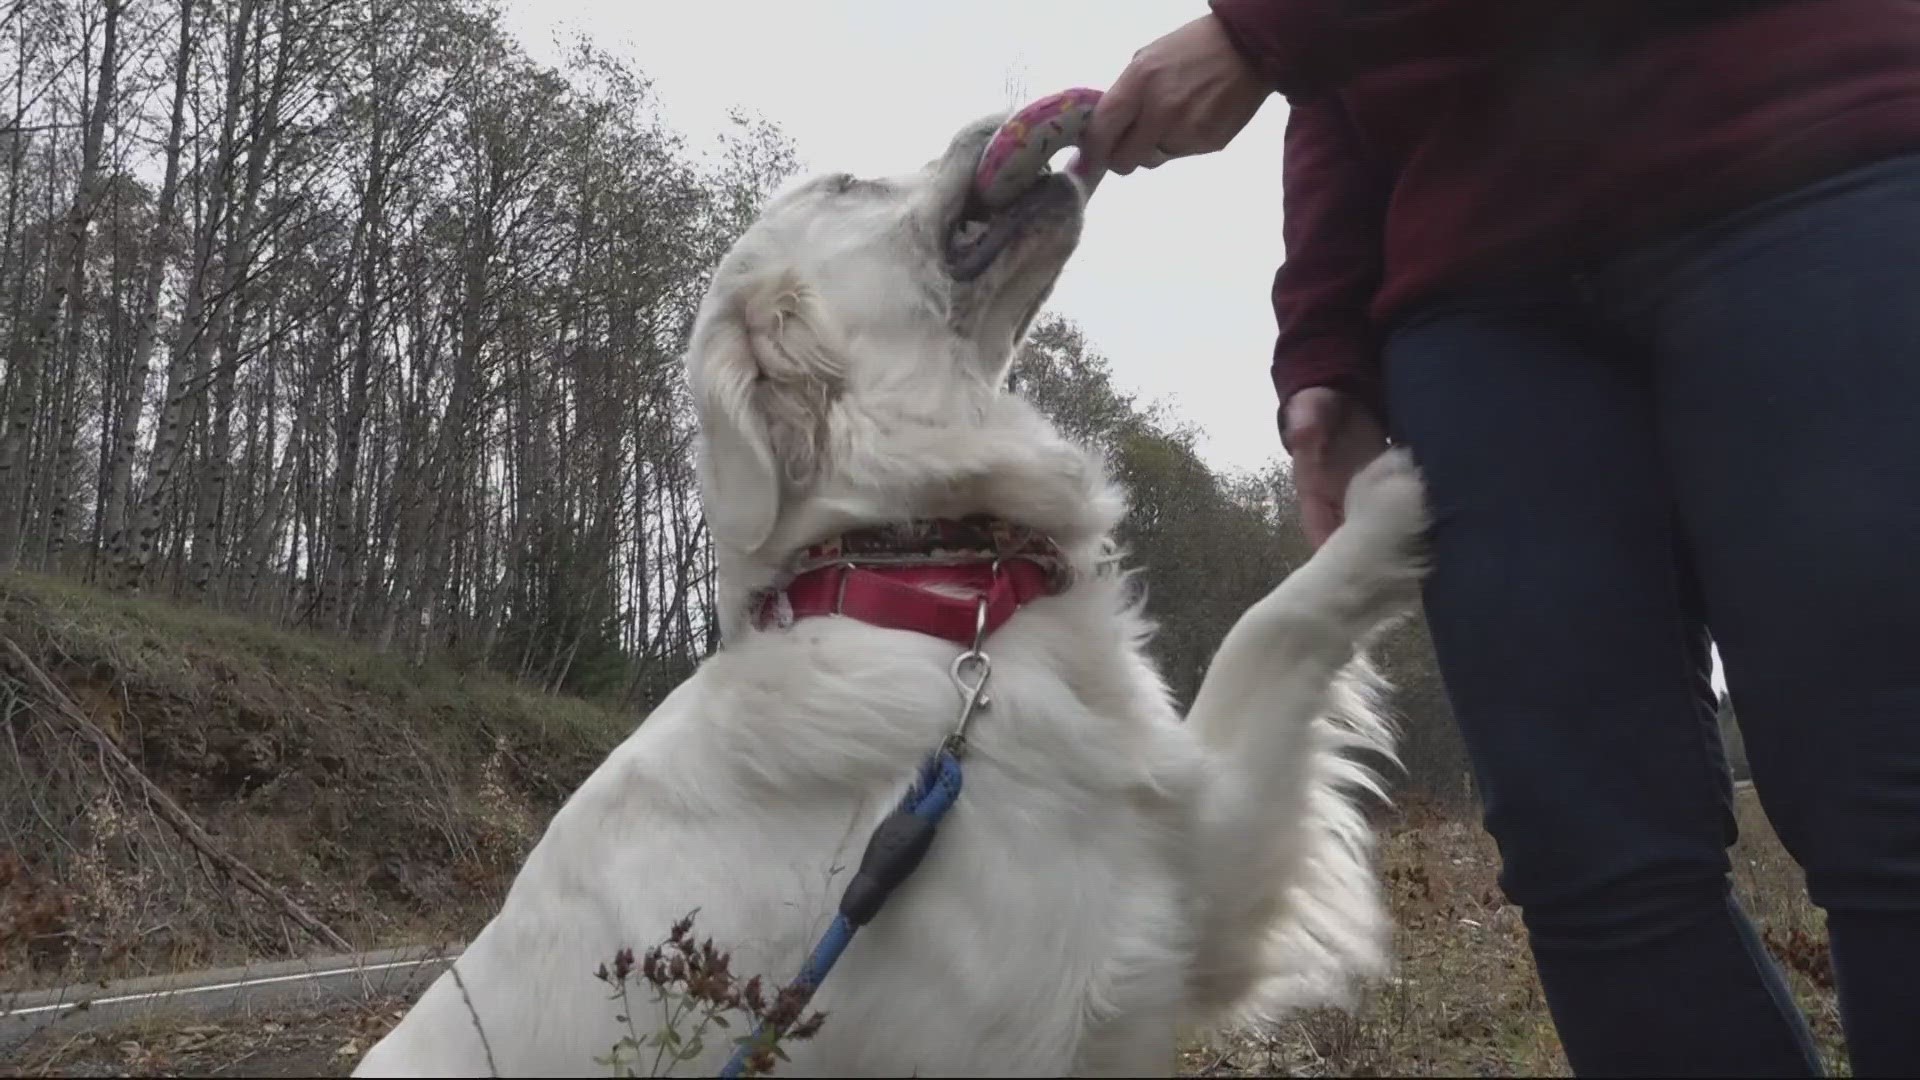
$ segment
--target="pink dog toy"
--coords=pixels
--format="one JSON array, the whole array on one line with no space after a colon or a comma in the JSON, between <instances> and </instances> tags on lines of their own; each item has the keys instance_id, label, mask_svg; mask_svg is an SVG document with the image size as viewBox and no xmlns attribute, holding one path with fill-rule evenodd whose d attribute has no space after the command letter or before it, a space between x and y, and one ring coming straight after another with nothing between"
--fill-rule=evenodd
<instances>
[{"instance_id":1,"label":"pink dog toy","mask_svg":"<svg viewBox=\"0 0 1920 1080\"><path fill-rule=\"evenodd\" d=\"M984 149L975 179L975 192L984 205L994 209L1009 204L1045 174L1049 160L1064 147L1077 145L1103 92L1086 88L1074 88L1041 98L1018 111L1001 126Z\"/></svg>"}]
</instances>

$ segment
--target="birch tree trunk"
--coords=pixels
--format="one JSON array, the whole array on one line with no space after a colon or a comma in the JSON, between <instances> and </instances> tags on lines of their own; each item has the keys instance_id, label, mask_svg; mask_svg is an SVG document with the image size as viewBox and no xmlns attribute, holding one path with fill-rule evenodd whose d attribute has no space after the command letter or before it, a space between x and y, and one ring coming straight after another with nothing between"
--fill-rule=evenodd
<instances>
[{"instance_id":1,"label":"birch tree trunk","mask_svg":"<svg viewBox=\"0 0 1920 1080\"><path fill-rule=\"evenodd\" d=\"M42 396L41 384L50 345L64 306L77 302L84 291L88 237L104 183L101 166L106 121L112 106L118 70L118 31L125 0L105 0L102 42L97 89L86 115L80 171L73 201L60 228L58 253L42 294L23 332L16 334L8 360L14 395L0 438L0 566L12 567L20 558L31 479L28 464L30 434Z\"/></svg>"}]
</instances>

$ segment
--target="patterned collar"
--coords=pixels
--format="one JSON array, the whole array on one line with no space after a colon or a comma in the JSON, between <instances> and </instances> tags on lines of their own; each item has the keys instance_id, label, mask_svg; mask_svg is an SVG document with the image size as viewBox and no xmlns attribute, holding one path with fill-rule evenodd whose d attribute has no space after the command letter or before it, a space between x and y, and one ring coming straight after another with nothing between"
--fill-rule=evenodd
<instances>
[{"instance_id":1,"label":"patterned collar","mask_svg":"<svg viewBox=\"0 0 1920 1080\"><path fill-rule=\"evenodd\" d=\"M956 519L932 519L851 529L801 550L788 564L784 582L758 591L749 602L754 624L762 629L787 627L800 619L822 615L842 615L885 627L912 630L966 643L983 617L990 631L1032 599L1061 592L1072 584L1071 565L1055 541L1037 530L985 514ZM971 600L950 595L956 591L973 593Z\"/></svg>"}]
</instances>

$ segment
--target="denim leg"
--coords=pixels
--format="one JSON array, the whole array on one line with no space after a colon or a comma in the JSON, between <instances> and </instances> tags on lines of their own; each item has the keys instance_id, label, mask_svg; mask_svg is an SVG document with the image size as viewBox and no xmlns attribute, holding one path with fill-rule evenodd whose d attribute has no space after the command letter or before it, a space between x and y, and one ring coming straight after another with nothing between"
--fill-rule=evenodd
<instances>
[{"instance_id":1,"label":"denim leg","mask_svg":"<svg viewBox=\"0 0 1920 1080\"><path fill-rule=\"evenodd\" d=\"M1654 352L1663 451L1763 803L1785 843L1806 870L1810 895L1825 910L1855 1075L1920 1075L1920 334L1920 156L1855 171L1755 209L1619 267L1623 307Z\"/></svg>"},{"instance_id":2,"label":"denim leg","mask_svg":"<svg viewBox=\"0 0 1920 1080\"><path fill-rule=\"evenodd\" d=\"M1410 445L1427 479L1437 522L1425 604L1440 667L1484 796L1486 824L1502 851L1502 887L1523 912L1547 998L1571 1064L1582 1075L1810 1075L1819 1071L1811 1040L1778 975L1731 896L1726 848L1734 836L1730 786L1715 724L1703 614L1660 458L1653 390L1644 370L1605 346L1570 298L1542 289L1437 306L1392 333L1387 350L1388 400L1396 440Z\"/></svg>"}]
</instances>

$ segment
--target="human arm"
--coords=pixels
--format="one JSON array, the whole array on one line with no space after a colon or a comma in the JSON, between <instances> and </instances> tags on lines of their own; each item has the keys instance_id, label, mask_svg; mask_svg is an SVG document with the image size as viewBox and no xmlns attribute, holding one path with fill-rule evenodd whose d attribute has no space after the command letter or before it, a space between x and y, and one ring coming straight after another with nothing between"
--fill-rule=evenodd
<instances>
[{"instance_id":1,"label":"human arm","mask_svg":"<svg viewBox=\"0 0 1920 1080\"><path fill-rule=\"evenodd\" d=\"M1478 52L1499 35L1500 8L1512 0L1209 0L1210 16L1219 22L1235 48L1257 68L1273 90L1289 97L1338 89L1354 76L1387 64Z\"/></svg>"},{"instance_id":2,"label":"human arm","mask_svg":"<svg viewBox=\"0 0 1920 1080\"><path fill-rule=\"evenodd\" d=\"M1487 20L1497 0L1211 0L1211 11L1140 49L1102 97L1080 146L1084 169L1128 174L1136 167L1152 168L1173 158L1216 152L1229 144L1276 90L1292 99L1336 88L1359 72L1394 61L1464 52L1481 47L1495 27Z\"/></svg>"},{"instance_id":3,"label":"human arm","mask_svg":"<svg viewBox=\"0 0 1920 1080\"><path fill-rule=\"evenodd\" d=\"M1340 97L1325 95L1295 104L1289 115L1283 165L1283 237L1287 255L1274 280L1273 303L1279 332L1270 373L1281 402L1279 417L1282 440L1291 454L1304 525L1311 542L1318 547L1341 521L1349 480L1385 448L1384 397L1380 367L1382 335L1368 310L1381 278L1383 229L1388 189L1385 176L1368 160Z\"/></svg>"}]
</instances>

